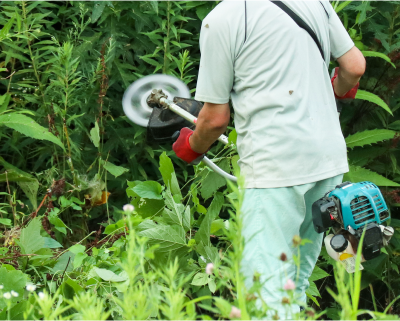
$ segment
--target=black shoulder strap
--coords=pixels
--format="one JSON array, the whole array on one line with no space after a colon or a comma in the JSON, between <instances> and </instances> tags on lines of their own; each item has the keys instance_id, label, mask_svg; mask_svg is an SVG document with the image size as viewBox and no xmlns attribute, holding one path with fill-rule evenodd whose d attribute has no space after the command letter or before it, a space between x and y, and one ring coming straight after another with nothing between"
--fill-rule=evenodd
<instances>
[{"instance_id":1,"label":"black shoulder strap","mask_svg":"<svg viewBox=\"0 0 400 321\"><path fill-rule=\"evenodd\" d=\"M272 1L270 2L274 4L280 8L290 16L295 22L298 26L308 32L308 33L314 41L316 44L320 52L322 57L325 62L324 53L322 47L315 33L297 14L293 12L290 8L280 1Z\"/></svg>"}]
</instances>

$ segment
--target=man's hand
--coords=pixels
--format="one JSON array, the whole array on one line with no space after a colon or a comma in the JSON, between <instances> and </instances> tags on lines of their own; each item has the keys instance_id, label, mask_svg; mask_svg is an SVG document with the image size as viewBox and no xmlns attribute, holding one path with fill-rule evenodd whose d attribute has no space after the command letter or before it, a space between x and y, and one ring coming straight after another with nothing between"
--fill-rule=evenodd
<instances>
[{"instance_id":1,"label":"man's hand","mask_svg":"<svg viewBox=\"0 0 400 321\"><path fill-rule=\"evenodd\" d=\"M194 133L193 132L192 130L186 127L181 130L178 138L174 144L173 143L172 147L177 156L189 164L192 163L198 159L200 160L204 154L195 152L191 147L189 141L190 136Z\"/></svg>"},{"instance_id":2,"label":"man's hand","mask_svg":"<svg viewBox=\"0 0 400 321\"><path fill-rule=\"evenodd\" d=\"M366 66L365 58L359 49L354 47L337 59L340 67L335 69L335 74L331 81L333 87L334 93L336 98L341 99L354 99L358 88L358 83L362 75L364 74Z\"/></svg>"}]
</instances>

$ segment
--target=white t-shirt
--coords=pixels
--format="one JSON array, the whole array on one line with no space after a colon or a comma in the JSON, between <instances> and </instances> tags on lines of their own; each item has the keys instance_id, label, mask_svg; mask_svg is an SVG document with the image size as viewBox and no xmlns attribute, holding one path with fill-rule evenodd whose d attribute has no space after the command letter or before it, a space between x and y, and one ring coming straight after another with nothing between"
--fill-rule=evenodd
<instances>
[{"instance_id":1,"label":"white t-shirt","mask_svg":"<svg viewBox=\"0 0 400 321\"><path fill-rule=\"evenodd\" d=\"M227 103L231 97L235 114L235 126L238 136L237 145L240 158L239 165L244 176L246 188L269 188L291 186L309 183L338 175L348 171L346 147L339 123L334 96L327 67L331 54L336 59L355 46L329 2L311 1L285 1L286 5L299 15L314 31L319 39L325 54L326 63L322 58L317 46L308 33L297 25L284 11L269 1L230 1L224 0L202 22L200 41L201 58L195 100L219 104Z\"/></svg>"}]
</instances>

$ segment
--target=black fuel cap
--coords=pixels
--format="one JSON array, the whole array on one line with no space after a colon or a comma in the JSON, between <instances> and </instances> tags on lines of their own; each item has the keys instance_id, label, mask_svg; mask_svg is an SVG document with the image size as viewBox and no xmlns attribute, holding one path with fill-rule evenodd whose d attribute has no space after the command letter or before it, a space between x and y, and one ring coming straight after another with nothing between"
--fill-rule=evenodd
<instances>
[{"instance_id":1,"label":"black fuel cap","mask_svg":"<svg viewBox=\"0 0 400 321\"><path fill-rule=\"evenodd\" d=\"M331 247L337 252L342 252L346 249L348 245L348 241L342 234L338 234L338 235L333 236L330 242Z\"/></svg>"}]
</instances>

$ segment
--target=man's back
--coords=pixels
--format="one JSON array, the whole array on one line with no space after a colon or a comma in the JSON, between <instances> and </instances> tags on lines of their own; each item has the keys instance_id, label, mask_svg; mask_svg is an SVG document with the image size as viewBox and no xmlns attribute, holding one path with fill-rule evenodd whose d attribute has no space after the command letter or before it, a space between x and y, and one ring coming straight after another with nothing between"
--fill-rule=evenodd
<instances>
[{"instance_id":1,"label":"man's back","mask_svg":"<svg viewBox=\"0 0 400 321\"><path fill-rule=\"evenodd\" d=\"M278 7L268 1L259 2L251 1L223 1L203 21L200 41L202 53L196 99L213 103L226 103L231 97L235 111L235 125L238 135L238 147L241 169L246 179L246 188L262 188L298 185L334 176L347 171L346 147L340 128L333 94L327 67L331 53L337 58L353 47L353 43L344 29L329 3L316 1L308 2L286 2L314 31L319 39L327 60L324 62L316 44L307 32L299 27L289 16Z\"/></svg>"}]
</instances>

